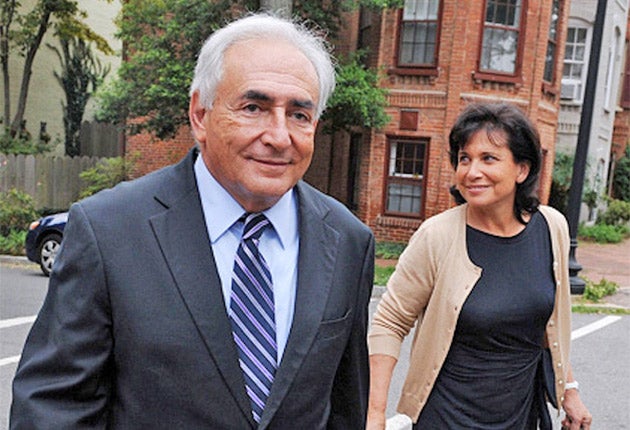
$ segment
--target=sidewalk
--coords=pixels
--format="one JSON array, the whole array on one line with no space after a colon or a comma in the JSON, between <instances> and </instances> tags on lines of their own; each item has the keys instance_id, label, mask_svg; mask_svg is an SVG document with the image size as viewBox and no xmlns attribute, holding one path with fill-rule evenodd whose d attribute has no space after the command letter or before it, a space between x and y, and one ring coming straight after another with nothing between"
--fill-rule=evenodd
<instances>
[{"instance_id":1,"label":"sidewalk","mask_svg":"<svg viewBox=\"0 0 630 430\"><path fill-rule=\"evenodd\" d=\"M579 275L588 279L593 282L598 283L603 277L607 280L615 282L620 286L616 294L603 298L602 302L610 305L619 306L630 310L630 239L628 239L618 244L600 244L589 242L579 241L575 253L577 262L583 267Z\"/></svg>"}]
</instances>

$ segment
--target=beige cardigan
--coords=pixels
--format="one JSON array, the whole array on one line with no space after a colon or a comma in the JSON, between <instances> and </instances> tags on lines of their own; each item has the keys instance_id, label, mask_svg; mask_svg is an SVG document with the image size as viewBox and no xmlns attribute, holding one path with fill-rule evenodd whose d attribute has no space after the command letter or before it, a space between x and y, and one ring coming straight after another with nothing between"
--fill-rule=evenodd
<instances>
[{"instance_id":1,"label":"beige cardigan","mask_svg":"<svg viewBox=\"0 0 630 430\"><path fill-rule=\"evenodd\" d=\"M418 320L418 326L413 340L409 367L398 406L398 412L410 416L415 423L427 400L437 376L449 350L461 308L471 290L481 275L481 269L473 264L466 251L466 204L452 208L426 220L413 235L406 249L401 256L375 314L368 339L370 354L384 354L398 358L402 341ZM554 276L556 281L556 297L553 311L546 328L546 339L551 350L555 373L557 400L559 405L563 402L564 385L569 359L571 325L571 303L568 267L569 247L569 235L567 222L561 213L550 207L541 206L540 211L549 225L552 247Z\"/></svg>"}]
</instances>

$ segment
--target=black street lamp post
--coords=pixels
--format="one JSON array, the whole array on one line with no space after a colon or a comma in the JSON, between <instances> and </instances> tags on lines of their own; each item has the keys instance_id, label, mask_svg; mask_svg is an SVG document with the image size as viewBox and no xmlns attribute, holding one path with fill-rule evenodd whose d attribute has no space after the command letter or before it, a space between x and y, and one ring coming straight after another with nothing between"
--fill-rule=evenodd
<instances>
[{"instance_id":1,"label":"black street lamp post","mask_svg":"<svg viewBox=\"0 0 630 430\"><path fill-rule=\"evenodd\" d=\"M593 27L593 34L582 110L572 174L571 187L569 192L568 209L567 215L571 240L569 263L571 294L583 294L585 287L585 283L577 274L582 268L576 259L575 254L577 246L577 235L582 198L584 179L593 114L600 54L606 7L606 0L598 0L596 15Z\"/></svg>"}]
</instances>

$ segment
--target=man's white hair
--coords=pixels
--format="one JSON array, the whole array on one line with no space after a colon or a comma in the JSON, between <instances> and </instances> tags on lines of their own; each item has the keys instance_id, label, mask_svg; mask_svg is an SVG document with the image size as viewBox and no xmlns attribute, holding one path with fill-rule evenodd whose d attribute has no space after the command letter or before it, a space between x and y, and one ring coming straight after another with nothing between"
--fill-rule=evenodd
<instances>
[{"instance_id":1,"label":"man's white hair","mask_svg":"<svg viewBox=\"0 0 630 430\"><path fill-rule=\"evenodd\" d=\"M210 110L213 104L217 87L223 76L223 65L225 50L235 43L249 40L272 39L285 41L293 45L303 53L315 68L319 83L319 98L316 110L316 117L320 116L324 110L328 99L334 91L335 83L335 73L333 60L325 40L304 25L269 14L268 13L250 15L235 21L216 31L206 40L200 52L190 90L191 95L198 90L201 105Z\"/></svg>"}]
</instances>

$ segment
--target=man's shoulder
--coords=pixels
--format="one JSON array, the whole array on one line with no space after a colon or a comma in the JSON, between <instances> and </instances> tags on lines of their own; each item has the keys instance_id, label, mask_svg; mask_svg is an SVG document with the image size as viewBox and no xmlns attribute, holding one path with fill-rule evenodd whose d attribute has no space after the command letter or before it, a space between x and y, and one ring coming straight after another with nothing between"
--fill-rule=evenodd
<instances>
[{"instance_id":1,"label":"man's shoulder","mask_svg":"<svg viewBox=\"0 0 630 430\"><path fill-rule=\"evenodd\" d=\"M300 205L304 205L310 209L320 213L325 220L345 228L354 228L368 232L371 234L371 230L360 220L343 204L334 198L317 189L304 181L300 181L297 185L298 197Z\"/></svg>"},{"instance_id":2,"label":"man's shoulder","mask_svg":"<svg viewBox=\"0 0 630 430\"><path fill-rule=\"evenodd\" d=\"M194 188L194 175L189 157L187 157L178 163L170 165L135 179L121 182L113 187L99 192L78 202L87 210L98 211L107 209L124 211L126 209L136 210L156 201L156 197L162 195L175 199L189 188Z\"/></svg>"}]
</instances>

